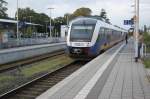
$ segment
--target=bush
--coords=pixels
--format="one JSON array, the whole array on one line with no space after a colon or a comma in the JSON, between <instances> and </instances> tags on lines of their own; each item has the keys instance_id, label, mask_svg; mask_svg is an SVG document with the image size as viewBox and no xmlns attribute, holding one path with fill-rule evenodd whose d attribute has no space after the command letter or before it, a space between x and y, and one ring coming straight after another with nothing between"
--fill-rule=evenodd
<instances>
[{"instance_id":1,"label":"bush","mask_svg":"<svg viewBox=\"0 0 150 99\"><path fill-rule=\"evenodd\" d=\"M148 33L144 33L143 37L144 41L144 42L146 45L150 45L150 35Z\"/></svg>"},{"instance_id":2,"label":"bush","mask_svg":"<svg viewBox=\"0 0 150 99\"><path fill-rule=\"evenodd\" d=\"M150 68L150 59L144 59L144 62L143 60L145 67L146 68Z\"/></svg>"}]
</instances>

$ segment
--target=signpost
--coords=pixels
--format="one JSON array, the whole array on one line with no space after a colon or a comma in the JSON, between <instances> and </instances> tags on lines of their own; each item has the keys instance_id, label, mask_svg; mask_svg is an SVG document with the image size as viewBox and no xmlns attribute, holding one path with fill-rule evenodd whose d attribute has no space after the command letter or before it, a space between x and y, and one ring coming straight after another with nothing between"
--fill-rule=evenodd
<instances>
[{"instance_id":1,"label":"signpost","mask_svg":"<svg viewBox=\"0 0 150 99\"><path fill-rule=\"evenodd\" d=\"M135 11L136 9L135 13L136 11L135 16L135 58L136 60L134 61L137 61L138 55L138 44L139 40L138 42L139 32L139 0L135 0Z\"/></svg>"},{"instance_id":2,"label":"signpost","mask_svg":"<svg viewBox=\"0 0 150 99\"><path fill-rule=\"evenodd\" d=\"M138 57L138 49L139 51L138 46L138 44L139 40L138 42L139 32L139 0L135 0L135 7L134 5L135 9L135 15L133 19L135 20L124 20L124 25L129 25L133 26L134 24L134 34L135 48L135 61L137 61Z\"/></svg>"},{"instance_id":3,"label":"signpost","mask_svg":"<svg viewBox=\"0 0 150 99\"><path fill-rule=\"evenodd\" d=\"M124 20L124 25L133 25L134 23L134 21L132 20Z\"/></svg>"}]
</instances>

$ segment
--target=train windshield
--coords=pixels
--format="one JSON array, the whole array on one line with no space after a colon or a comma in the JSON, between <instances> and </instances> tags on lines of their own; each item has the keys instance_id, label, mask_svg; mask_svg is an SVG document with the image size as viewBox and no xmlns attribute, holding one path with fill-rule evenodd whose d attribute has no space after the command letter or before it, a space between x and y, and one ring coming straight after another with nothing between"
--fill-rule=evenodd
<instances>
[{"instance_id":1,"label":"train windshield","mask_svg":"<svg viewBox=\"0 0 150 99\"><path fill-rule=\"evenodd\" d=\"M73 24L71 28L70 39L70 41L83 42L90 42L92 38L94 30L96 22L95 23L95 24L86 24L85 22L82 24Z\"/></svg>"}]
</instances>

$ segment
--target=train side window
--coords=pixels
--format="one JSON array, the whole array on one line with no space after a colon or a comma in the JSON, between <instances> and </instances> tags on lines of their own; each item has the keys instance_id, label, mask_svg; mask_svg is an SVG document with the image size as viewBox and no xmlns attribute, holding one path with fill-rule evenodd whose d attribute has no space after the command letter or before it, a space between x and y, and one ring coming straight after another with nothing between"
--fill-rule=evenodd
<instances>
[{"instance_id":1,"label":"train side window","mask_svg":"<svg viewBox=\"0 0 150 99\"><path fill-rule=\"evenodd\" d=\"M114 35L112 28L111 31L112 35Z\"/></svg>"},{"instance_id":2,"label":"train side window","mask_svg":"<svg viewBox=\"0 0 150 99\"><path fill-rule=\"evenodd\" d=\"M103 37L105 32L105 29L102 27L101 27L99 32L101 37Z\"/></svg>"}]
</instances>

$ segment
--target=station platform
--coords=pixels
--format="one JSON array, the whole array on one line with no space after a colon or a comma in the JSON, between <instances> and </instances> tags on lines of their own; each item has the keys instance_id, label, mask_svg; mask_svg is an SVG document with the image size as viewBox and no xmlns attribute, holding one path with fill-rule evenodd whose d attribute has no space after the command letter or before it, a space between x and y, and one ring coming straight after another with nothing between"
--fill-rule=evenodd
<instances>
[{"instance_id":1,"label":"station platform","mask_svg":"<svg viewBox=\"0 0 150 99\"><path fill-rule=\"evenodd\" d=\"M134 44L132 38L126 46L124 42L123 42L110 49L87 64L59 83L54 86L38 97L36 98L39 99L150 99L150 82L148 82L145 70L143 65L141 62L135 63L134 60Z\"/></svg>"},{"instance_id":2,"label":"station platform","mask_svg":"<svg viewBox=\"0 0 150 99\"><path fill-rule=\"evenodd\" d=\"M62 50L66 48L66 42L61 42L63 43L57 43L47 44L37 45L27 46L14 48L4 49L0 50L0 64L3 64L15 61L18 61L19 60L28 58L40 55L53 52L58 50Z\"/></svg>"}]
</instances>

